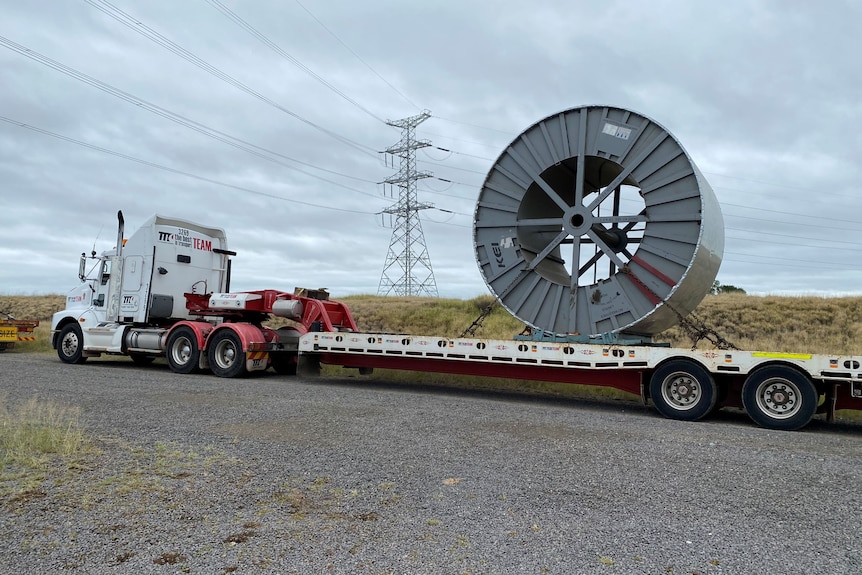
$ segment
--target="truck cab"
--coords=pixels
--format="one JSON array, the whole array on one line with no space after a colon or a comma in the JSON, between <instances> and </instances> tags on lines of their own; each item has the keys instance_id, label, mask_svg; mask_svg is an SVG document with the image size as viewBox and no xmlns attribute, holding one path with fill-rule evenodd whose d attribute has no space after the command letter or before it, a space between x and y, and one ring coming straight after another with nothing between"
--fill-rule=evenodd
<instances>
[{"instance_id":1,"label":"truck cab","mask_svg":"<svg viewBox=\"0 0 862 575\"><path fill-rule=\"evenodd\" d=\"M81 255L79 275L82 284L66 294L66 308L52 317L52 346L62 352L60 357L73 364L103 353L128 353L130 348L160 348L157 341L171 324L191 318L184 294L204 294L229 291L230 262L226 236L222 229L209 227L179 219L153 215L128 239L123 238L124 222L120 211L117 246L100 254ZM127 338L131 326L138 329L135 338L151 339L150 345L141 346Z\"/></svg>"}]
</instances>

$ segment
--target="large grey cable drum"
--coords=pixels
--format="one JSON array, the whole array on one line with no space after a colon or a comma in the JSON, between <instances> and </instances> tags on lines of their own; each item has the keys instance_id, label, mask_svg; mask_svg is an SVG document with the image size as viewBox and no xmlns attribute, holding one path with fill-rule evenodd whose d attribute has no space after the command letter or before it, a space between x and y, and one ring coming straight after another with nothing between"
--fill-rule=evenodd
<instances>
[{"instance_id":1,"label":"large grey cable drum","mask_svg":"<svg viewBox=\"0 0 862 575\"><path fill-rule=\"evenodd\" d=\"M570 109L548 117L527 128L503 151L488 173L476 204L473 229L476 258L484 280L502 305L523 322L545 332L586 336L622 333L652 336L674 325L693 310L712 287L723 255L724 237L722 213L712 190L680 143L658 123L635 112L613 107L590 106Z\"/></svg>"}]
</instances>

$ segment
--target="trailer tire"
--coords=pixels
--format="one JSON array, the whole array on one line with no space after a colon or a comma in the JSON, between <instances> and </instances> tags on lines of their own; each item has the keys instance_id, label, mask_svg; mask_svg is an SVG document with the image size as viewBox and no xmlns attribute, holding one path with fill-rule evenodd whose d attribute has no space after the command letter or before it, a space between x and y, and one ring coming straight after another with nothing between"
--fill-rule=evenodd
<instances>
[{"instance_id":1,"label":"trailer tire","mask_svg":"<svg viewBox=\"0 0 862 575\"><path fill-rule=\"evenodd\" d=\"M712 375L697 363L684 360L674 360L660 366L653 374L650 381L650 396L656 409L665 417L678 420L691 421L699 420L711 412L716 405L718 390Z\"/></svg>"},{"instance_id":2,"label":"trailer tire","mask_svg":"<svg viewBox=\"0 0 862 575\"><path fill-rule=\"evenodd\" d=\"M166 359L172 371L182 374L186 374L195 372L199 370L200 356L200 349L198 345L198 340L194 330L186 326L182 326L175 329L168 338L166 346Z\"/></svg>"},{"instance_id":3,"label":"trailer tire","mask_svg":"<svg viewBox=\"0 0 862 575\"><path fill-rule=\"evenodd\" d=\"M818 400L818 393L814 385L808 377L793 368L781 366L768 366L759 369L750 374L743 385L742 392L742 400L746 413L759 426L770 429L791 431L799 429L808 424L816 412Z\"/></svg>"},{"instance_id":4,"label":"trailer tire","mask_svg":"<svg viewBox=\"0 0 862 575\"><path fill-rule=\"evenodd\" d=\"M207 349L207 356L212 373L219 377L231 378L243 375L246 367L245 362L246 355L243 349L241 340L238 334L230 329L223 329L210 337Z\"/></svg>"},{"instance_id":5,"label":"trailer tire","mask_svg":"<svg viewBox=\"0 0 862 575\"><path fill-rule=\"evenodd\" d=\"M61 330L57 342L57 351L59 359L64 363L73 364L80 364L85 362L87 358L83 354L83 333L81 327L76 323L67 323Z\"/></svg>"}]
</instances>

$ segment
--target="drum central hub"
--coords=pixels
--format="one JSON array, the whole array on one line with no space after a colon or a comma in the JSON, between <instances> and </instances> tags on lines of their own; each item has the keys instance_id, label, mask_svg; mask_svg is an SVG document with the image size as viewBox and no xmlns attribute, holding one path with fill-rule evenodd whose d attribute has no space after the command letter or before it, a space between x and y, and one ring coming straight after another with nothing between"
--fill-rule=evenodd
<instances>
[{"instance_id":1,"label":"drum central hub","mask_svg":"<svg viewBox=\"0 0 862 575\"><path fill-rule=\"evenodd\" d=\"M590 228L592 224L592 215L581 206L574 206L566 212L562 220L564 228L571 236L580 236L586 233Z\"/></svg>"}]
</instances>

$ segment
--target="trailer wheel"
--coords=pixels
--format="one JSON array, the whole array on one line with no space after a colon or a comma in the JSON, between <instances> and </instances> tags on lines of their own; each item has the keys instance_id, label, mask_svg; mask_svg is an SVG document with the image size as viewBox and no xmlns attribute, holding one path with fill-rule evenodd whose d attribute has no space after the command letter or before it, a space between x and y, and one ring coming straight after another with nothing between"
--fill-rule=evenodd
<instances>
[{"instance_id":1,"label":"trailer wheel","mask_svg":"<svg viewBox=\"0 0 862 575\"><path fill-rule=\"evenodd\" d=\"M87 358L83 355L83 335L81 327L76 323L70 323L63 327L59 334L57 346L58 357L62 362L70 364L80 364L86 361Z\"/></svg>"},{"instance_id":2,"label":"trailer wheel","mask_svg":"<svg viewBox=\"0 0 862 575\"><path fill-rule=\"evenodd\" d=\"M718 392L717 387L711 374L698 364L683 360L675 360L660 366L653 374L650 381L650 396L657 410L665 417L678 420L693 421L700 419L712 411L716 403Z\"/></svg>"},{"instance_id":3,"label":"trailer wheel","mask_svg":"<svg viewBox=\"0 0 862 575\"><path fill-rule=\"evenodd\" d=\"M228 378L240 376L245 373L245 359L246 355L242 347L242 343L238 335L230 329L223 329L210 338L208 345L208 358L211 370L215 376Z\"/></svg>"},{"instance_id":4,"label":"trailer wheel","mask_svg":"<svg viewBox=\"0 0 862 575\"><path fill-rule=\"evenodd\" d=\"M198 371L200 358L200 351L196 334L190 327L182 326L174 330L169 337L167 341L166 357L171 370L177 373L186 374Z\"/></svg>"},{"instance_id":5,"label":"trailer wheel","mask_svg":"<svg viewBox=\"0 0 862 575\"><path fill-rule=\"evenodd\" d=\"M797 430L808 424L816 411L818 399L818 393L810 379L795 369L781 366L768 366L754 371L745 381L742 391L742 401L746 412L755 423L762 427L779 430Z\"/></svg>"}]
</instances>

